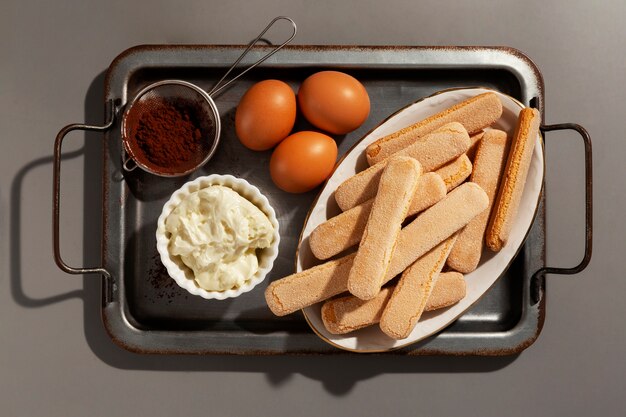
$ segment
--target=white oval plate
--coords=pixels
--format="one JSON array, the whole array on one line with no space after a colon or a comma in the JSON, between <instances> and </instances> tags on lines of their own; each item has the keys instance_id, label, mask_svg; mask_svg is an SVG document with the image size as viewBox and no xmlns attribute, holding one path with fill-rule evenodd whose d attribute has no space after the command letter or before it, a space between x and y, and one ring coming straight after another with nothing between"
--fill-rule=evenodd
<instances>
[{"instance_id":1,"label":"white oval plate","mask_svg":"<svg viewBox=\"0 0 626 417\"><path fill-rule=\"evenodd\" d=\"M388 337L375 325L344 335L333 335L326 330L321 319L321 303L303 309L304 315L314 332L325 341L339 348L356 352L382 352L400 348L417 342L441 330L453 322L476 302L506 270L523 244L535 216L543 183L544 169L542 139L539 133L537 140L519 210L508 244L499 253L493 253L486 250L477 269L471 273L465 275L467 286L467 296L456 304L448 308L431 312L425 312L409 337L401 340L395 340ZM321 263L311 252L308 242L308 236L321 223L341 212L334 201L334 191L344 180L367 167L364 151L369 144L382 137L419 121L466 99L491 90L483 88L467 88L442 91L408 106L393 115L369 133L346 154L320 193L310 212L303 229L295 267L298 272ZM505 131L512 136L519 113L524 106L518 101L507 95L494 91L501 99L503 106L503 115L494 127Z\"/></svg>"}]
</instances>

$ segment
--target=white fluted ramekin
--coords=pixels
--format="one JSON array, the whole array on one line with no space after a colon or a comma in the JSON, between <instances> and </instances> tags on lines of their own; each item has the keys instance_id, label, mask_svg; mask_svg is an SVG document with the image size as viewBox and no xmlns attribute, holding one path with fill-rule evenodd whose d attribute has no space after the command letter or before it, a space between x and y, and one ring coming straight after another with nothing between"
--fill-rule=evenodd
<instances>
[{"instance_id":1,"label":"white fluted ramekin","mask_svg":"<svg viewBox=\"0 0 626 417\"><path fill-rule=\"evenodd\" d=\"M173 194L165 204L158 220L156 235L158 252L161 260L171 278L175 280L178 285L194 295L200 296L206 299L215 299L220 300L236 297L251 290L263 280L272 268L274 262L277 257L280 238L279 233L279 226L274 209L270 205L268 199L260 192L258 188L252 185L245 180L229 175L221 175L214 174L198 178L185 184ZM259 269L252 278L238 288L221 291L209 291L202 288L197 285L191 270L185 266L179 258L170 254L168 249L170 236L165 227L165 221L168 216L180 203L187 195L213 185L222 185L230 188L255 205L266 214L274 229L272 244L267 248L258 251L259 263Z\"/></svg>"}]
</instances>

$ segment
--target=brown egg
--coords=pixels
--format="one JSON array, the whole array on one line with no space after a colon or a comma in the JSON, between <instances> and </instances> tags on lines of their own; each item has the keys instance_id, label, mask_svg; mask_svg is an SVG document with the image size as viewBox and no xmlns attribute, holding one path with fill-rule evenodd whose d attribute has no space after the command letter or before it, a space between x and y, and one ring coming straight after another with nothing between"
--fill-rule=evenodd
<instances>
[{"instance_id":1,"label":"brown egg","mask_svg":"<svg viewBox=\"0 0 626 417\"><path fill-rule=\"evenodd\" d=\"M370 102L368 94L363 85L353 77L345 73L334 71L322 71L309 76L302 84L298 92L298 103L303 114L310 123L319 128L334 134L345 134L358 128L367 119L370 109Z\"/></svg>"},{"instance_id":2,"label":"brown egg","mask_svg":"<svg viewBox=\"0 0 626 417\"><path fill-rule=\"evenodd\" d=\"M337 155L337 145L331 137L317 132L307 131L302 131L289 136L277 146L272 155L270 162L270 172L273 182L282 190L293 193L301 193L309 191L318 186L330 176L335 166Z\"/></svg>"},{"instance_id":3,"label":"brown egg","mask_svg":"<svg viewBox=\"0 0 626 417\"><path fill-rule=\"evenodd\" d=\"M242 98L237 108L235 116L235 127L237 135L243 145L250 149L259 151L271 149L282 140L287 137L293 128L296 116L296 100L295 95L291 87L282 81L274 80L266 80L257 83L250 88Z\"/></svg>"}]
</instances>

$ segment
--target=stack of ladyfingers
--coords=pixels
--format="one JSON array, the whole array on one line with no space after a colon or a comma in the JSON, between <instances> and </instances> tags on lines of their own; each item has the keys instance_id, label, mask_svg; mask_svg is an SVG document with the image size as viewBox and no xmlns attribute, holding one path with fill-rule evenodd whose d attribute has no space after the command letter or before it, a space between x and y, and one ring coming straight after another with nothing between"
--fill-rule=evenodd
<instances>
[{"instance_id":1,"label":"stack of ladyfingers","mask_svg":"<svg viewBox=\"0 0 626 417\"><path fill-rule=\"evenodd\" d=\"M502 104L496 93L486 93L468 99L413 125L378 140L367 147L365 152L370 167L343 182L335 191L335 199L343 212L319 225L310 235L310 247L316 258L327 261L312 268L272 282L265 292L267 304L274 314L282 316L323 301L322 320L329 333L342 334L376 324L390 337L400 339L408 337L416 326L423 312L451 306L464 298L466 289L463 273L472 272L479 264L484 247L497 252L506 244L516 217L540 124L540 116L537 110L528 108L521 110L516 128L511 141L505 132L489 127L502 116Z\"/></svg>"}]
</instances>

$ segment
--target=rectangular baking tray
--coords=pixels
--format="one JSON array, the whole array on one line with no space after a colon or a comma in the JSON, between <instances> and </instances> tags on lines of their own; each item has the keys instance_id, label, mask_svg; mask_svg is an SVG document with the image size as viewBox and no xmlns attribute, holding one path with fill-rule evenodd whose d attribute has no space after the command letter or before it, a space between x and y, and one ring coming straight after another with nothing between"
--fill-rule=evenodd
<instances>
[{"instance_id":1,"label":"rectangular baking tray","mask_svg":"<svg viewBox=\"0 0 626 417\"><path fill-rule=\"evenodd\" d=\"M322 354L342 352L318 338L309 328L301 313L276 318L265 305L264 290L268 282L293 273L296 247L304 220L317 191L299 195L282 192L271 183L268 166L271 152L250 152L240 144L234 133L234 112L239 99L254 82L270 78L286 81L297 91L299 83L312 73L322 70L346 71L364 83L370 96L372 105L369 119L358 130L337 139L340 156L376 124L401 107L440 90L456 87L487 87L496 89L543 111L543 80L537 68L526 56L511 48L467 47L374 47L290 46L281 51L215 98L222 120L221 142L213 159L203 168L190 177L179 179L159 178L138 170L128 173L122 171L123 153L120 134L120 115L126 103L145 85L163 79L183 79L209 90L243 50L244 46L139 46L125 51L113 61L106 74L105 97L107 120L114 116L113 127L105 133L103 176L103 266L111 275L110 282L103 278L102 315L105 326L112 339L123 348L140 353L178 354ZM281 232L280 255L266 280L252 291L234 299L212 302L189 294L169 278L158 257L155 241L156 222L164 203L185 181L210 173L229 174L244 178L259 188L277 212ZM534 342L542 328L545 311L545 295L535 302L531 296L531 275L545 265L545 197L542 193L535 220L524 245L510 267L481 300L448 328L430 339L390 353L404 355L502 355L520 352ZM267 52L266 46L252 50L248 58L251 63ZM299 116L295 129L311 129Z\"/></svg>"}]
</instances>

